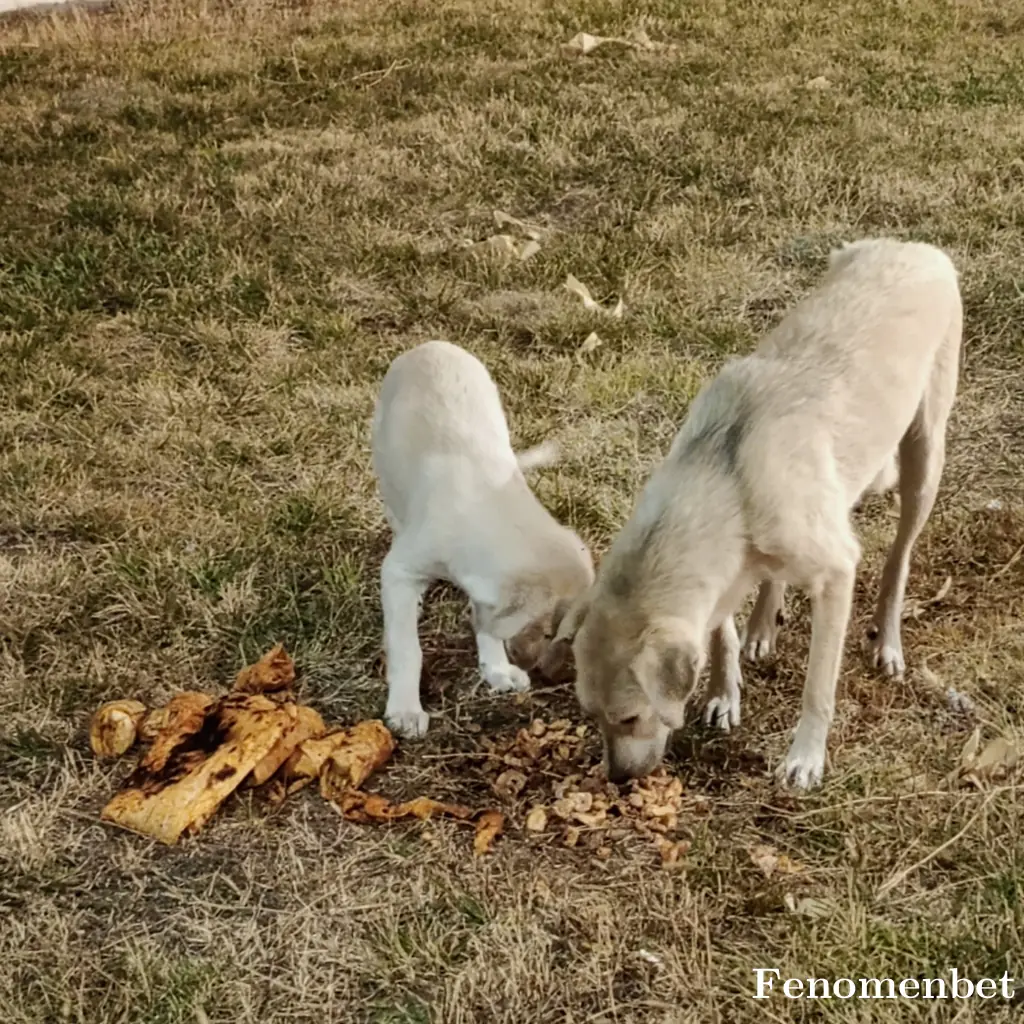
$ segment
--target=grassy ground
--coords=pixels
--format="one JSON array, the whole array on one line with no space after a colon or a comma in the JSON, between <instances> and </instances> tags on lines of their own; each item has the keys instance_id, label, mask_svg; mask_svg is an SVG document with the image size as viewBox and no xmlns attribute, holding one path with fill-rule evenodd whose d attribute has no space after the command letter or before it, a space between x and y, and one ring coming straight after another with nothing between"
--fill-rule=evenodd
<instances>
[{"instance_id":1,"label":"grassy ground","mask_svg":"<svg viewBox=\"0 0 1024 1024\"><path fill-rule=\"evenodd\" d=\"M1024 170L1024 76L1019 5L991 0L720 2L565 0L218 4L172 0L111 13L0 24L0 998L8 1024L283 1024L287 1022L657 1022L1009 1020L1018 1006L752 1002L754 967L821 976L1023 973L1024 824L1014 786L982 791L945 782L974 723L946 707L945 684L971 695L985 736L1019 736L1024 690L1024 387ZM232 802L200 836L171 851L98 825L98 811L125 773L90 756L83 726L103 698L162 699L189 685L214 686L279 639L298 657L303 695L338 723L383 711L377 569L388 539L368 466L367 421L387 361L415 342L439 335L469 347L493 369L520 445L560 431L573 460L536 481L541 498L602 551L706 374L751 344L818 275L830 243L877 232L945 245L961 267L967 315L965 362L941 500L917 550L911 597L926 600L952 575L951 593L907 625L908 680L895 686L874 680L857 651L893 518L886 502L872 502L862 517L866 551L824 789L800 799L779 792L769 779L794 720L809 628L800 602L775 664L749 670L744 727L724 740L689 728L671 760L691 795L708 798L710 813L683 822L692 844L685 871L663 872L649 850L625 845L605 861L522 834L518 809L492 857L475 861L457 825L369 828L344 824L311 792L273 813L247 799ZM481 798L462 757L474 723L506 733L536 716L577 715L569 693L547 690L516 703L472 692L473 650L463 603L443 592L424 614L426 706L439 714L425 743L402 747L387 783L410 791ZM462 243L493 235L496 208L543 227L542 251L525 264L467 254ZM610 47L573 59L559 48L580 30L617 36L643 27L658 49ZM628 310L621 322L589 314L561 285L569 272ZM753 845L770 844L806 865L799 877L767 880L748 857ZM954 838L939 854L880 897L884 882ZM788 912L785 894L822 901L823 916ZM595 328L603 344L580 351Z\"/></svg>"}]
</instances>

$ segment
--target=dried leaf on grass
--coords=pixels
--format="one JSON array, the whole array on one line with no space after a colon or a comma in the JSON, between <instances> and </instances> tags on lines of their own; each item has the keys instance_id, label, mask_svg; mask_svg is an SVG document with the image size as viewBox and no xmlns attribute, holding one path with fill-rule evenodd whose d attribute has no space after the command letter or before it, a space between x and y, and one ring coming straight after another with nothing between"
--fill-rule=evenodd
<instances>
[{"instance_id":1,"label":"dried leaf on grass","mask_svg":"<svg viewBox=\"0 0 1024 1024\"><path fill-rule=\"evenodd\" d=\"M607 315L616 318L622 318L625 308L621 297L613 308L607 308L594 300L588 288L573 275L568 274L563 288L580 297L585 309Z\"/></svg>"},{"instance_id":2,"label":"dried leaf on grass","mask_svg":"<svg viewBox=\"0 0 1024 1024\"><path fill-rule=\"evenodd\" d=\"M184 736L181 729L182 717L173 717L126 783L102 811L102 819L170 844L176 843L182 834L196 831L209 820L223 802L278 742L291 721L287 711L262 695L231 694L216 702L195 729L194 717L186 723L191 730Z\"/></svg>"},{"instance_id":3,"label":"dried leaf on grass","mask_svg":"<svg viewBox=\"0 0 1024 1024\"><path fill-rule=\"evenodd\" d=\"M514 227L529 240L534 241L539 241L542 237L542 233L540 229L501 210L493 210L493 216L496 226L500 229L504 227Z\"/></svg>"},{"instance_id":4,"label":"dried leaf on grass","mask_svg":"<svg viewBox=\"0 0 1024 1024\"><path fill-rule=\"evenodd\" d=\"M803 897L798 899L791 893L786 893L784 897L784 904L788 912L814 920L831 917L836 911L836 905L832 900L812 897Z\"/></svg>"},{"instance_id":5,"label":"dried leaf on grass","mask_svg":"<svg viewBox=\"0 0 1024 1024\"><path fill-rule=\"evenodd\" d=\"M520 243L509 234L496 234L478 242L470 242L468 246L471 252L480 255L490 255L513 259L525 262L540 251L540 243L534 240L530 240Z\"/></svg>"},{"instance_id":6,"label":"dried leaf on grass","mask_svg":"<svg viewBox=\"0 0 1024 1024\"><path fill-rule=\"evenodd\" d=\"M622 37L603 37L584 32L580 32L564 45L564 49L567 54L574 55L588 55L598 48L610 44L617 44L622 46L646 50L652 50L657 48L657 44L651 41L645 30L638 28L632 30Z\"/></svg>"},{"instance_id":7,"label":"dried leaf on grass","mask_svg":"<svg viewBox=\"0 0 1024 1024\"><path fill-rule=\"evenodd\" d=\"M542 232L533 226L500 210L494 210L493 215L495 223L499 229L511 227L524 236L524 240L517 239L514 234L504 231L475 242L468 240L462 243L472 253L484 256L493 256L525 262L537 254L541 248Z\"/></svg>"},{"instance_id":8,"label":"dried leaf on grass","mask_svg":"<svg viewBox=\"0 0 1024 1024\"><path fill-rule=\"evenodd\" d=\"M976 784L986 781L1006 777L1017 764L1021 756L1021 751L1018 744L1004 736L997 736L982 748L981 741L981 727L977 726L962 749L960 760L960 775Z\"/></svg>"},{"instance_id":9,"label":"dried leaf on grass","mask_svg":"<svg viewBox=\"0 0 1024 1024\"><path fill-rule=\"evenodd\" d=\"M279 643L266 653L255 663L244 668L238 673L234 686L234 691L242 693L273 693L290 689L296 678L294 662L284 649L283 645Z\"/></svg>"},{"instance_id":10,"label":"dried leaf on grass","mask_svg":"<svg viewBox=\"0 0 1024 1024\"><path fill-rule=\"evenodd\" d=\"M127 752L136 742L139 726L147 710L143 703L133 700L118 700L104 704L95 711L90 721L89 737L92 750L97 756L110 758L120 756Z\"/></svg>"},{"instance_id":11,"label":"dried leaf on grass","mask_svg":"<svg viewBox=\"0 0 1024 1024\"><path fill-rule=\"evenodd\" d=\"M776 875L789 875L802 874L805 870L805 866L769 845L756 845L748 851L752 863L762 871L766 878L771 878Z\"/></svg>"},{"instance_id":12,"label":"dried leaf on grass","mask_svg":"<svg viewBox=\"0 0 1024 1024\"><path fill-rule=\"evenodd\" d=\"M937 592L930 598L917 601L906 601L902 614L903 619L918 619L925 609L940 604L950 593L953 582L952 576L947 575Z\"/></svg>"}]
</instances>

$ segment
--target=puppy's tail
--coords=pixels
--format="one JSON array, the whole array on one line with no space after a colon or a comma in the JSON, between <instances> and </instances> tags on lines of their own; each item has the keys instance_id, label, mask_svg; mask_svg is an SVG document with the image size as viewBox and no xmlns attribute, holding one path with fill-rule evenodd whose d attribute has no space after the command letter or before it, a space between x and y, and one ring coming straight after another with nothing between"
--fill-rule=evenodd
<instances>
[{"instance_id":1,"label":"puppy's tail","mask_svg":"<svg viewBox=\"0 0 1024 1024\"><path fill-rule=\"evenodd\" d=\"M560 461L562 453L558 443L550 439L522 452L515 453L519 468L524 474L532 470L551 466Z\"/></svg>"}]
</instances>

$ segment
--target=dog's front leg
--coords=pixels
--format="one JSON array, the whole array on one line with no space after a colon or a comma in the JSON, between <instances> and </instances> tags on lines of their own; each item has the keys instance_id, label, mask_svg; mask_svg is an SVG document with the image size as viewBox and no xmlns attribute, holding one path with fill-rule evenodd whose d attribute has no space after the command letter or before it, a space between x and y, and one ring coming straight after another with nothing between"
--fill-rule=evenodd
<instances>
[{"instance_id":1,"label":"dog's front leg","mask_svg":"<svg viewBox=\"0 0 1024 1024\"><path fill-rule=\"evenodd\" d=\"M741 692L742 675L740 665L740 642L733 616L729 614L720 626L711 632L709 666L710 670L709 697L704 716L705 725L715 725L725 733L740 724Z\"/></svg>"},{"instance_id":2,"label":"dog's front leg","mask_svg":"<svg viewBox=\"0 0 1024 1024\"><path fill-rule=\"evenodd\" d=\"M504 642L479 629L478 625L480 618L474 606L472 613L479 667L482 678L495 692L524 691L530 689L530 681L527 673L509 662Z\"/></svg>"},{"instance_id":3,"label":"dog's front leg","mask_svg":"<svg viewBox=\"0 0 1024 1024\"><path fill-rule=\"evenodd\" d=\"M777 772L783 780L805 790L820 782L824 773L827 737L834 712L836 687L851 607L855 573L855 562L850 568L832 570L812 591L812 632L807 673L803 694L802 711L787 756Z\"/></svg>"},{"instance_id":4,"label":"dog's front leg","mask_svg":"<svg viewBox=\"0 0 1024 1024\"><path fill-rule=\"evenodd\" d=\"M743 653L749 661L756 661L765 658L774 653L778 634L785 621L785 595L786 585L783 581L763 580L760 586L754 607L748 620L743 641Z\"/></svg>"},{"instance_id":5,"label":"dog's front leg","mask_svg":"<svg viewBox=\"0 0 1024 1024\"><path fill-rule=\"evenodd\" d=\"M418 618L420 602L428 581L420 575L410 570L393 546L384 560L381 571L381 594L383 615L388 693L385 715L388 726L397 733L410 738L422 737L428 730L429 717L422 707L420 695L420 679L422 664L422 653L418 638Z\"/></svg>"}]
</instances>

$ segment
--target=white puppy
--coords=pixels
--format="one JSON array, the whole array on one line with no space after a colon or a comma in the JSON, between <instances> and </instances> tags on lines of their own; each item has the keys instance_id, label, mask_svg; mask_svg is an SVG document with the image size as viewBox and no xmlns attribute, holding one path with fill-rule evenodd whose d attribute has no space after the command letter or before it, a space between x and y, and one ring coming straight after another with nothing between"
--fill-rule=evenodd
<instances>
[{"instance_id":1,"label":"white puppy","mask_svg":"<svg viewBox=\"0 0 1024 1024\"><path fill-rule=\"evenodd\" d=\"M421 650L418 639L418 614L421 597L432 580L444 579L460 587L470 598L481 676L496 691L528 689L528 674L509 663L503 642L540 620L549 619L560 601L565 607L593 582L594 572L588 548L574 532L557 523L533 494L522 471L553 462L557 456L553 445L542 445L516 456L497 389L484 365L467 351L444 341L430 341L395 358L384 379L372 423L372 460L394 540L380 570L388 685L386 720L394 730L407 736L423 736L429 724L420 699Z\"/></svg>"},{"instance_id":2,"label":"white puppy","mask_svg":"<svg viewBox=\"0 0 1024 1024\"><path fill-rule=\"evenodd\" d=\"M957 273L947 255L930 245L869 238L834 251L825 277L746 358L732 360L698 395L665 460L648 480L632 515L602 561L596 584L562 618L555 642L573 640L579 700L602 726L609 775L616 780L647 773L659 762L672 729L679 728L711 643L710 718L726 726L738 723L740 702L739 641L732 616L752 587L762 582L761 612L779 602L782 583L804 587L812 601L812 632L801 714L780 775L803 788L821 780L860 547L851 525L850 510L868 487L885 485L897 447L901 505L898 531L882 575L872 634L872 659L889 676L904 669L900 624L912 547L933 507L944 463L946 425L957 387L963 315Z\"/></svg>"}]
</instances>

